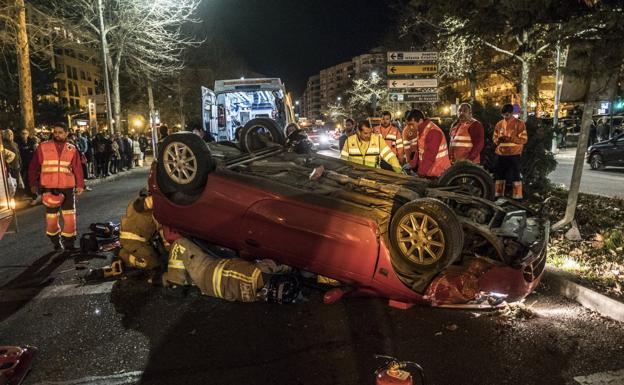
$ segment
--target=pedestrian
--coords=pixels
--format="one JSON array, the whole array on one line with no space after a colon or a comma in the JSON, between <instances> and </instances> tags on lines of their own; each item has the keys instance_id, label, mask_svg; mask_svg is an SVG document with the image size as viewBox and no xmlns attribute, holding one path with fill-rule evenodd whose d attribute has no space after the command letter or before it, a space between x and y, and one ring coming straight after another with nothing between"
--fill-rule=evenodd
<instances>
[{"instance_id":1,"label":"pedestrian","mask_svg":"<svg viewBox=\"0 0 624 385\"><path fill-rule=\"evenodd\" d=\"M124 167L126 150L126 144L122 137L119 133L115 133L113 141L117 143L118 149L116 171L123 171ZM116 155L112 152L111 157L113 157ZM110 148L113 149L113 147Z\"/></svg>"},{"instance_id":2,"label":"pedestrian","mask_svg":"<svg viewBox=\"0 0 624 385\"><path fill-rule=\"evenodd\" d=\"M95 159L96 177L101 178L108 174L108 167L106 163L106 140L103 133L98 133L94 139L94 149Z\"/></svg>"},{"instance_id":3,"label":"pedestrian","mask_svg":"<svg viewBox=\"0 0 624 385\"><path fill-rule=\"evenodd\" d=\"M75 250L76 228L76 218L75 195L80 195L84 191L85 185L79 153L75 146L67 142L68 127L63 123L57 123L52 126L53 139L42 143L37 149L29 167L29 184L33 193L42 193L42 201L46 208L46 232L56 250ZM63 225L62 230L59 224L59 217L61 213L63 217Z\"/></svg>"},{"instance_id":4,"label":"pedestrian","mask_svg":"<svg viewBox=\"0 0 624 385\"><path fill-rule=\"evenodd\" d=\"M398 173L402 171L401 166L397 157L380 134L374 132L368 121L364 120L359 123L356 133L349 136L341 150L341 159L369 167L380 168L381 159L391 166L393 171Z\"/></svg>"},{"instance_id":5,"label":"pedestrian","mask_svg":"<svg viewBox=\"0 0 624 385\"><path fill-rule=\"evenodd\" d=\"M452 127L450 131L450 148L449 157L452 163L461 160L467 160L476 164L480 164L480 154L484 146L484 127L479 121L473 118L471 105L468 103L463 103L459 105L458 114L458 121Z\"/></svg>"},{"instance_id":6,"label":"pedestrian","mask_svg":"<svg viewBox=\"0 0 624 385\"><path fill-rule=\"evenodd\" d=\"M85 153L86 158L87 162L87 171L86 178L91 179L95 177L95 162L94 145L93 140L89 133L85 131L84 135L87 145L87 149Z\"/></svg>"},{"instance_id":7,"label":"pedestrian","mask_svg":"<svg viewBox=\"0 0 624 385\"><path fill-rule=\"evenodd\" d=\"M203 141L207 143L214 142L214 138L211 133L205 131L198 125L194 125L192 131L192 132L200 137Z\"/></svg>"},{"instance_id":8,"label":"pedestrian","mask_svg":"<svg viewBox=\"0 0 624 385\"><path fill-rule=\"evenodd\" d=\"M15 154L14 161L8 162L9 174L16 180L17 184L17 191L23 191L25 187L25 184L22 179L21 175L22 161L20 155L19 146L14 140L14 132L10 129L5 129L2 133L2 137L5 149L6 148Z\"/></svg>"},{"instance_id":9,"label":"pedestrian","mask_svg":"<svg viewBox=\"0 0 624 385\"><path fill-rule=\"evenodd\" d=\"M140 148L140 144L136 135L133 135L131 138L132 142L133 156L132 162L134 166L141 167L143 166L142 156L142 152Z\"/></svg>"},{"instance_id":10,"label":"pedestrian","mask_svg":"<svg viewBox=\"0 0 624 385\"><path fill-rule=\"evenodd\" d=\"M521 155L523 150L523 146L527 141L527 134L525 124L521 121L513 116L513 106L510 104L505 104L501 111L503 119L496 124L493 135L493 141L496 147L495 152L497 156L495 171L496 180L495 185L495 197L501 197L505 195L505 187L507 182L511 182L513 187L512 194L513 199L521 200L523 197L523 192L520 169L521 165Z\"/></svg>"},{"instance_id":11,"label":"pedestrian","mask_svg":"<svg viewBox=\"0 0 624 385\"><path fill-rule=\"evenodd\" d=\"M39 200L37 196L31 193L28 183L29 178L28 175L28 168L36 150L38 143L36 139L32 137L27 129L25 129L20 132L20 136L18 140L18 144L21 161L21 178L25 185L24 187L25 195L31 199L30 204L33 206L37 204Z\"/></svg>"},{"instance_id":12,"label":"pedestrian","mask_svg":"<svg viewBox=\"0 0 624 385\"><path fill-rule=\"evenodd\" d=\"M133 166L134 153L133 142L131 138L126 134L124 134L122 138L122 140L124 144L125 153L124 162L124 167L128 170L129 170L134 167Z\"/></svg>"},{"instance_id":13,"label":"pedestrian","mask_svg":"<svg viewBox=\"0 0 624 385\"><path fill-rule=\"evenodd\" d=\"M450 167L450 160L448 154L448 149L446 139L442 130L429 119L425 117L422 111L414 109L408 114L407 123L416 126L418 130L417 139L418 156L413 156L412 160L409 167L421 177L439 177L444 171Z\"/></svg>"},{"instance_id":14,"label":"pedestrian","mask_svg":"<svg viewBox=\"0 0 624 385\"><path fill-rule=\"evenodd\" d=\"M339 138L339 149L342 149L344 146L344 144L349 136L353 134L355 123L353 119L349 118L347 118L344 123L344 128L340 137Z\"/></svg>"},{"instance_id":15,"label":"pedestrian","mask_svg":"<svg viewBox=\"0 0 624 385\"><path fill-rule=\"evenodd\" d=\"M403 139L401 133L396 126L392 124L392 117L390 111L383 111L380 125L374 127L374 132L380 134L384 139L401 164L404 164L404 148ZM392 167L387 163L382 161L381 165L381 169L392 170Z\"/></svg>"},{"instance_id":16,"label":"pedestrian","mask_svg":"<svg viewBox=\"0 0 624 385\"><path fill-rule=\"evenodd\" d=\"M122 170L120 145L118 140L113 140L111 143L111 149L110 174L117 174L117 172Z\"/></svg>"}]
</instances>

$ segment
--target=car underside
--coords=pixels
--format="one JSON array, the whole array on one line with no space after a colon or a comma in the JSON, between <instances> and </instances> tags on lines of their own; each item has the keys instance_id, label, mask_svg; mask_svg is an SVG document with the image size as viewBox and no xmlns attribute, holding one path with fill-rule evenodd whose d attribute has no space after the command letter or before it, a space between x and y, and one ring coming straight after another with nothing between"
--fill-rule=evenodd
<instances>
[{"instance_id":1,"label":"car underside","mask_svg":"<svg viewBox=\"0 0 624 385\"><path fill-rule=\"evenodd\" d=\"M386 297L403 302L424 302L436 305L465 304L479 304L493 295L517 301L527 295L538 283L544 268L549 224L530 209L512 201L504 200L495 201L466 194L466 190L454 185L441 186L439 181L415 177L367 167L317 154L294 154L281 145L272 144L251 153L242 152L235 142L210 143L208 154L214 163L201 186L193 190L167 182L167 149L154 166L150 186L155 196L155 217L164 224L216 243L223 239L226 247L241 249L235 241L228 243L225 238L212 232L203 233L185 222L172 219L173 208L198 207L207 200L206 190L219 189L216 180L236 181L241 186L272 194L270 199L296 201L314 208L331 223L337 214L364 219L374 231L375 243L379 249L370 265L369 278L363 278L340 268L326 268L322 265L286 259L279 261L341 281L343 285L356 288L355 292ZM184 173L170 169L174 176L184 177ZM260 255L271 259L275 255Z\"/></svg>"}]
</instances>

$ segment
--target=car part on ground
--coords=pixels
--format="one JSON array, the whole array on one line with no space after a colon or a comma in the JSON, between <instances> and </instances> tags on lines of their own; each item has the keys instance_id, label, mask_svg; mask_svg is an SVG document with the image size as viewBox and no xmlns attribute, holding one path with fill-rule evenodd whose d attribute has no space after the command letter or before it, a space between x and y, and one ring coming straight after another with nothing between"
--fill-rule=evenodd
<instances>
[{"instance_id":1,"label":"car part on ground","mask_svg":"<svg viewBox=\"0 0 624 385\"><path fill-rule=\"evenodd\" d=\"M414 375L407 370L417 371L420 385L426 385L424 370L421 365L411 361L402 361L390 356L376 354L375 359L382 359L386 362L375 370L375 385L414 385Z\"/></svg>"},{"instance_id":2,"label":"car part on ground","mask_svg":"<svg viewBox=\"0 0 624 385\"><path fill-rule=\"evenodd\" d=\"M34 358L37 354L37 348L30 346L0 346L0 385L20 385L30 370Z\"/></svg>"}]
</instances>

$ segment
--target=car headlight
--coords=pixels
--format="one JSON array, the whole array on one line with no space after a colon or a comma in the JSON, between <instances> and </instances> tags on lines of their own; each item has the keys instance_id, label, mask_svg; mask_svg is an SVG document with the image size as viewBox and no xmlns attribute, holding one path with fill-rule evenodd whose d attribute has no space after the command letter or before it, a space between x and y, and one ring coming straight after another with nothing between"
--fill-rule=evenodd
<instances>
[{"instance_id":1,"label":"car headlight","mask_svg":"<svg viewBox=\"0 0 624 385\"><path fill-rule=\"evenodd\" d=\"M329 136L326 134L321 134L319 137L319 142L323 144L325 144L329 143Z\"/></svg>"}]
</instances>

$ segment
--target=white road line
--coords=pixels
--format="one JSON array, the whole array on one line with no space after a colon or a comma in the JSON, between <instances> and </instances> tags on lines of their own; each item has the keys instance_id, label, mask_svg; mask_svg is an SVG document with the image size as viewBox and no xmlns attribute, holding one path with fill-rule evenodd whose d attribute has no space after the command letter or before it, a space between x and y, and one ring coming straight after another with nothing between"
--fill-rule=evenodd
<instances>
[{"instance_id":1,"label":"white road line","mask_svg":"<svg viewBox=\"0 0 624 385\"><path fill-rule=\"evenodd\" d=\"M121 373L108 376L89 376L78 379L65 381L48 381L40 382L34 385L87 385L85 384L94 385L120 385L136 383L141 377L144 371L132 371L134 372Z\"/></svg>"},{"instance_id":2,"label":"white road line","mask_svg":"<svg viewBox=\"0 0 624 385\"><path fill-rule=\"evenodd\" d=\"M624 369L619 369L621 370L608 371L597 373L592 374L587 376L579 376L573 378L578 384L587 385L620 385L624 384Z\"/></svg>"},{"instance_id":3,"label":"white road line","mask_svg":"<svg viewBox=\"0 0 624 385\"><path fill-rule=\"evenodd\" d=\"M112 289L114 281L110 281L94 285L87 285L83 286L71 285L54 285L46 287L40 290L35 288L19 289L14 289L0 290L0 303L7 302L13 302L29 300L37 300L89 295L104 294L109 293Z\"/></svg>"}]
</instances>

